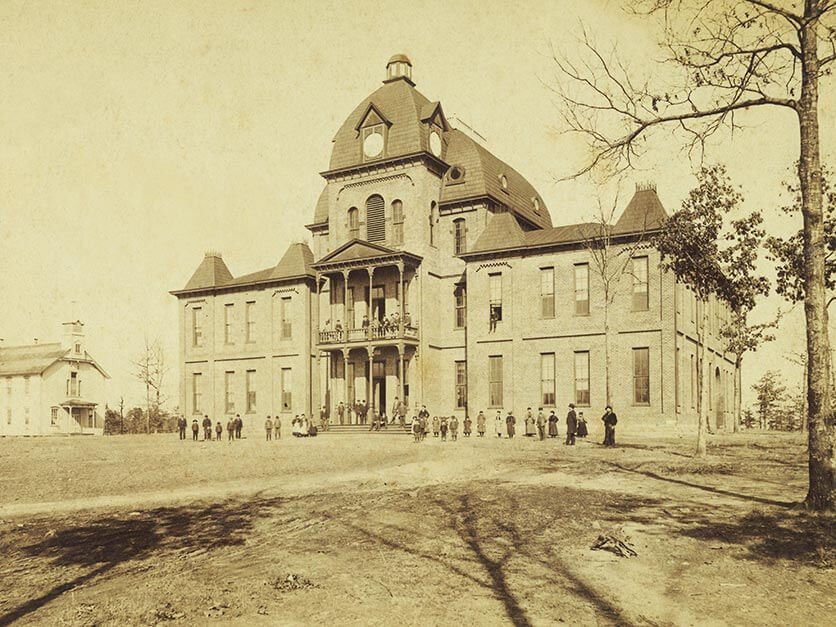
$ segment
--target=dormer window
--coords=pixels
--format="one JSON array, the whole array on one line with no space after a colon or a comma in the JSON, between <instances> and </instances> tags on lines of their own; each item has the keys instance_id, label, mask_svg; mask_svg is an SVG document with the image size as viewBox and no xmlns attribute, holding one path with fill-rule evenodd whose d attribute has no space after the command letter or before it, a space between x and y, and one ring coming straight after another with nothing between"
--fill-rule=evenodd
<instances>
[{"instance_id":1,"label":"dormer window","mask_svg":"<svg viewBox=\"0 0 836 627\"><path fill-rule=\"evenodd\" d=\"M532 198L532 203L534 212L538 214L540 213L540 203L539 198L536 197Z\"/></svg>"},{"instance_id":2,"label":"dormer window","mask_svg":"<svg viewBox=\"0 0 836 627\"><path fill-rule=\"evenodd\" d=\"M508 192L508 180L505 174L501 174L499 177L501 187L503 191Z\"/></svg>"},{"instance_id":3,"label":"dormer window","mask_svg":"<svg viewBox=\"0 0 836 627\"><path fill-rule=\"evenodd\" d=\"M381 124L374 126L363 128L363 154L366 159L375 159L380 157L384 154L385 140L385 125Z\"/></svg>"},{"instance_id":4,"label":"dormer window","mask_svg":"<svg viewBox=\"0 0 836 627\"><path fill-rule=\"evenodd\" d=\"M450 183L458 183L463 182L465 175L465 170L462 166L454 165L448 170L447 174L447 178Z\"/></svg>"}]
</instances>

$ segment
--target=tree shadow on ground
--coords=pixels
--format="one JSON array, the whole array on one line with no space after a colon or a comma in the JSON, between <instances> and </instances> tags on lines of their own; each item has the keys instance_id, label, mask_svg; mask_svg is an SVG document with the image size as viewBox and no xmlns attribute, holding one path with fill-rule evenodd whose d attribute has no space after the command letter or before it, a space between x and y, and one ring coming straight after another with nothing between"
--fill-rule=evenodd
<instances>
[{"instance_id":1,"label":"tree shadow on ground","mask_svg":"<svg viewBox=\"0 0 836 627\"><path fill-rule=\"evenodd\" d=\"M466 493L455 495L435 496L431 501L433 512L426 514L432 519L433 533L421 533L422 525L406 528L390 524L370 524L339 520L341 524L371 540L388 548L430 561L490 592L492 596L501 602L507 619L516 627L529 627L532 622L520 592L534 576L544 579L544 586L536 585L535 589L563 590L591 608L598 616L622 625L630 624L623 611L572 571L568 564L550 552L550 560L542 557L550 548L543 544L543 530L555 528L562 522L558 517L546 518L530 514L525 504L505 493L494 502L486 502L477 495ZM650 501L623 497L621 503L625 509L631 510L647 505ZM598 500L602 498L600 493L564 488L566 495L591 495ZM450 535L451 531L461 552L450 551L443 543ZM544 494L554 495L554 490L545 490ZM539 570L546 574L535 575L532 570ZM569 511L565 516L570 520L573 514ZM430 549L434 544L439 550Z\"/></svg>"},{"instance_id":2,"label":"tree shadow on ground","mask_svg":"<svg viewBox=\"0 0 836 627\"><path fill-rule=\"evenodd\" d=\"M607 465L622 472L641 475L656 480L666 482L691 488L706 492L767 505L789 508L796 504L791 501L782 501L733 491L697 483L685 480L662 475L651 471L633 467L633 468L614 462L608 462Z\"/></svg>"},{"instance_id":3,"label":"tree shadow on ground","mask_svg":"<svg viewBox=\"0 0 836 627\"><path fill-rule=\"evenodd\" d=\"M190 553L211 551L224 547L244 544L256 520L268 515L283 504L283 500L278 498L257 498L250 500L232 500L212 505L196 504L179 507L166 507L115 515L89 517L84 523L47 533L40 541L23 546L19 551L28 559L48 560L49 565L74 572L80 569L84 572L37 597L28 600L0 616L0 625L9 624L40 608L59 596L124 563L141 561L160 554L180 552Z\"/></svg>"},{"instance_id":4,"label":"tree shadow on ground","mask_svg":"<svg viewBox=\"0 0 836 627\"><path fill-rule=\"evenodd\" d=\"M817 515L804 512L770 512L752 511L735 521L723 522L704 518L693 521L690 526L682 531L683 535L702 540L744 545L748 551L747 558L772 563L783 560L797 562L822 567L832 566L836 557L836 547L833 542L836 537L836 518L831 515Z\"/></svg>"}]
</instances>

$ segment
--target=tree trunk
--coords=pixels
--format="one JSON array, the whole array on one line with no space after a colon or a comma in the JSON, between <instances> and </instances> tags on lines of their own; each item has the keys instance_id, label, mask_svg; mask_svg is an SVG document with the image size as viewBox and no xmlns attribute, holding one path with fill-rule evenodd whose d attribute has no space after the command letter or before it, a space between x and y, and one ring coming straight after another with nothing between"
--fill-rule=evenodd
<instances>
[{"instance_id":1,"label":"tree trunk","mask_svg":"<svg viewBox=\"0 0 836 627\"><path fill-rule=\"evenodd\" d=\"M742 401L739 380L739 376L742 363L742 355L736 355L733 388L733 418L734 416L733 432L738 434L741 419Z\"/></svg>"},{"instance_id":2,"label":"tree trunk","mask_svg":"<svg viewBox=\"0 0 836 627\"><path fill-rule=\"evenodd\" d=\"M797 108L800 132L800 155L798 168L801 192L803 221L805 306L808 360L808 384L807 388L808 410L809 487L805 502L806 507L815 510L828 510L834 508L834 480L836 476L836 460L834 456L834 432L833 415L830 398L830 356L825 286L825 254L822 206L822 178L820 156L818 110L818 93L819 63L817 49L817 19L807 20L800 32L802 59L802 86ZM819 0L806 0L805 13L809 18L819 11Z\"/></svg>"},{"instance_id":3,"label":"tree trunk","mask_svg":"<svg viewBox=\"0 0 836 627\"><path fill-rule=\"evenodd\" d=\"M707 299L698 301L702 308L698 318L698 357L697 396L698 432L696 455L702 457L707 454L707 445L708 425L705 410L706 405L704 397L705 383L705 324L707 316Z\"/></svg>"},{"instance_id":4,"label":"tree trunk","mask_svg":"<svg viewBox=\"0 0 836 627\"><path fill-rule=\"evenodd\" d=\"M611 383L610 376L611 370L610 365L610 332L608 316L609 308L608 294L605 294L604 320L605 362L605 386L606 406L611 406Z\"/></svg>"}]
</instances>

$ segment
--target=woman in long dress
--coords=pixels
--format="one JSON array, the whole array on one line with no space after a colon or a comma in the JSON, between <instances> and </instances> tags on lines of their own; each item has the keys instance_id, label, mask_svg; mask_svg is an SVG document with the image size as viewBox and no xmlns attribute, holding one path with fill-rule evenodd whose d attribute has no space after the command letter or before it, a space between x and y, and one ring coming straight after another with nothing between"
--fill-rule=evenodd
<instances>
[{"instance_id":1,"label":"woman in long dress","mask_svg":"<svg viewBox=\"0 0 836 627\"><path fill-rule=\"evenodd\" d=\"M583 412L579 412L578 416L577 437L583 438L588 436L588 430L587 423L584 417Z\"/></svg>"},{"instance_id":2,"label":"woman in long dress","mask_svg":"<svg viewBox=\"0 0 836 627\"><path fill-rule=\"evenodd\" d=\"M525 435L529 437L536 435L536 422L531 409L532 408L528 408L525 419Z\"/></svg>"},{"instance_id":3,"label":"woman in long dress","mask_svg":"<svg viewBox=\"0 0 836 627\"><path fill-rule=\"evenodd\" d=\"M495 430L497 437L501 438L503 434L504 426L504 422L500 412L497 411L495 419Z\"/></svg>"},{"instance_id":4,"label":"woman in long dress","mask_svg":"<svg viewBox=\"0 0 836 627\"><path fill-rule=\"evenodd\" d=\"M555 438L558 434L558 427L557 429L558 419L555 413L552 409L548 418L548 433L550 438Z\"/></svg>"}]
</instances>

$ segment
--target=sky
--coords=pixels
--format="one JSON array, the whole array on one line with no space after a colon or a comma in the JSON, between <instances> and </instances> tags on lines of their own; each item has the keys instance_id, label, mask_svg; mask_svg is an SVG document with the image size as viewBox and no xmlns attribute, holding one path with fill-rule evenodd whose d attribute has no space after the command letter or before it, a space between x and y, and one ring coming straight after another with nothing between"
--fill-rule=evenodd
<instances>
[{"instance_id":1,"label":"sky","mask_svg":"<svg viewBox=\"0 0 836 627\"><path fill-rule=\"evenodd\" d=\"M0 336L7 345L60 340L60 323L77 317L85 323L88 350L112 376L105 401L141 404L145 391L131 374L146 338L162 342L169 362L168 391L177 404L177 301L168 291L183 287L208 250L219 250L235 276L275 265L290 242L304 241L328 164L332 137L353 108L381 83L389 56L403 52L411 57L416 87L431 100L440 100L448 118L458 118L486 138L487 147L526 176L542 195L556 225L590 219L601 193L594 181L559 182L584 156L581 144L562 133L552 85L556 76L550 50L574 51L581 23L603 47L614 46L636 72L657 72L654 23L622 14L614 0L517 2L447 0L411 1L207 2L203 1L38 3L4 0L0 6ZM732 137L720 136L709 147L709 159L728 164L731 178L742 187L748 210L763 210L770 233L785 234L801 225L779 213L781 182L790 178L798 150L797 128L787 112L767 112L745 117L748 128ZM695 182L696 167L671 135L660 133L627 184L654 181L665 208L674 212ZM804 349L803 313L799 305L784 318L778 339L746 363L744 391L769 367L786 371L789 384L802 375L783 355ZM822 85L822 148L825 160L833 163L836 138L832 82ZM755 319L768 319L783 302L774 295L755 311Z\"/></svg>"}]
</instances>

